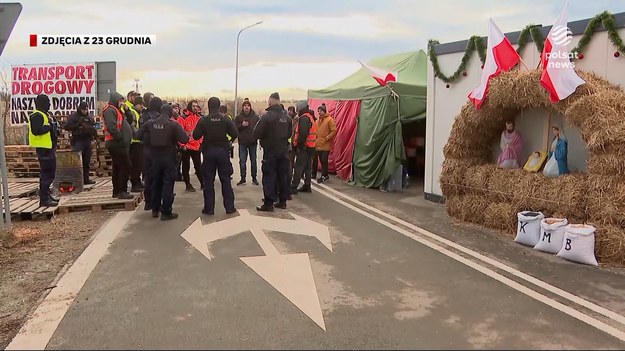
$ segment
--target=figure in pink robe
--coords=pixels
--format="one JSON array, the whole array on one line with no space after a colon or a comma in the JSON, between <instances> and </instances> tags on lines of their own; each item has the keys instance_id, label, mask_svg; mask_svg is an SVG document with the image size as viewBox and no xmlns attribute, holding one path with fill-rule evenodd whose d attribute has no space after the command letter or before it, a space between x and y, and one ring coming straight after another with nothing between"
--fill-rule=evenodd
<instances>
[{"instance_id":1,"label":"figure in pink robe","mask_svg":"<svg viewBox=\"0 0 625 351\"><path fill-rule=\"evenodd\" d=\"M516 131L514 121L508 121L506 124L506 130L502 131L500 142L501 153L499 156L497 164L499 168L510 169L521 168L521 155L523 148L523 139L520 133Z\"/></svg>"}]
</instances>

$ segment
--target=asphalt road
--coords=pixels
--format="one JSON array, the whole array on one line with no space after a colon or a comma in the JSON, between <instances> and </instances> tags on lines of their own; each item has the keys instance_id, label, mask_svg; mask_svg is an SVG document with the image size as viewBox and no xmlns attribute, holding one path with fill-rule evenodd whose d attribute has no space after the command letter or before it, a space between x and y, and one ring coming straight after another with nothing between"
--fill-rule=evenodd
<instances>
[{"instance_id":1,"label":"asphalt road","mask_svg":"<svg viewBox=\"0 0 625 351\"><path fill-rule=\"evenodd\" d=\"M181 215L177 221L162 222L151 218L149 212L138 210L101 259L74 300L48 344L47 349L441 349L489 348L506 349L625 349L625 326L590 308L580 306L548 286L539 288L501 268L489 265L464 252L430 238L412 237L413 228L393 222L355 200L400 218L469 249L492 258L513 270L528 274L620 315L625 311L623 278L617 273L573 264L527 249L485 231L452 225L440 205L426 203L414 192L391 194L351 187L332 177L328 187L316 187L312 194L298 194L286 209L262 216L291 220L293 230L317 230L313 225L298 222L291 214L328 226L332 252L316 237L264 230L250 222L250 228L210 243L210 260L181 236L199 217L204 225L196 231L208 239L228 230L228 225L210 224L234 219L245 212L228 216L218 204L214 217L201 216L202 193L185 193L183 183L178 183L174 209ZM237 208L255 215L263 190L249 181L247 185L235 187ZM269 258L246 261L250 257L265 257L297 257L296 261L268 264ZM341 193L354 197L354 202L339 197ZM308 280L307 261L315 281Z\"/></svg>"}]
</instances>

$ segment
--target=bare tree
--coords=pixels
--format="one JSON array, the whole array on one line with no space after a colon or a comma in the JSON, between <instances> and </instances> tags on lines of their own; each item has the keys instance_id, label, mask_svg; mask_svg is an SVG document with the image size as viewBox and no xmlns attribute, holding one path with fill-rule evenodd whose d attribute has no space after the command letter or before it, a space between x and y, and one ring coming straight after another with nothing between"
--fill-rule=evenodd
<instances>
[{"instance_id":1,"label":"bare tree","mask_svg":"<svg viewBox=\"0 0 625 351\"><path fill-rule=\"evenodd\" d=\"M0 68L0 102L3 106L2 117L1 115L3 125L4 139L6 142L7 138L7 122L9 117L10 111L10 95L11 91L9 89L9 75L10 69L7 69L5 64L6 63L2 62Z\"/></svg>"}]
</instances>

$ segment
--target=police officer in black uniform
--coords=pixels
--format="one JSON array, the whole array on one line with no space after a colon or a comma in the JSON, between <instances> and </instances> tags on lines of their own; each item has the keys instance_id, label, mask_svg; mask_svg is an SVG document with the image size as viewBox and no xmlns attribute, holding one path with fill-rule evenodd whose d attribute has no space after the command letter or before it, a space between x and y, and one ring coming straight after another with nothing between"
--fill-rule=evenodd
<instances>
[{"instance_id":1,"label":"police officer in black uniform","mask_svg":"<svg viewBox=\"0 0 625 351\"><path fill-rule=\"evenodd\" d=\"M227 214L231 214L236 212L234 190L233 192L231 181L233 170L232 164L229 157L229 151L230 143L228 139L228 134L234 141L238 136L238 131L232 119L225 115L219 113L221 102L217 97L211 97L208 101L209 114L201 119L193 132L193 139L198 140L204 138L201 147L203 158L201 170L204 181L204 206L202 213L208 215L214 215L215 199L215 191L214 186L215 174L218 173L220 179L222 191L223 203Z\"/></svg>"},{"instance_id":2,"label":"police officer in black uniform","mask_svg":"<svg viewBox=\"0 0 625 351\"><path fill-rule=\"evenodd\" d=\"M254 134L257 139L260 139L260 143L263 148L263 159L262 164L263 180L262 178L264 196L263 205L257 207L257 211L274 212L274 204L276 202L275 207L286 209L286 204L289 194L289 161L287 157L288 145L288 140L291 135L292 127L292 123L282 105L281 107L279 94L276 92L271 94L268 100L269 107L265 110L268 111L261 117L254 130ZM276 194L276 188L280 190Z\"/></svg>"},{"instance_id":3,"label":"police officer in black uniform","mask_svg":"<svg viewBox=\"0 0 625 351\"><path fill-rule=\"evenodd\" d=\"M174 184L176 177L177 170L176 153L176 147L178 143L187 143L189 138L182 128L180 124L170 119L173 113L173 108L169 105L162 105L160 112L160 116L156 119L147 121L139 130L137 133L138 138L143 139L144 134L148 134L149 144L145 145L151 149L152 162L151 166L152 175L151 179L152 185L152 217L157 218L160 211L161 220L170 220L178 218L178 214L171 211L174 199Z\"/></svg>"}]
</instances>

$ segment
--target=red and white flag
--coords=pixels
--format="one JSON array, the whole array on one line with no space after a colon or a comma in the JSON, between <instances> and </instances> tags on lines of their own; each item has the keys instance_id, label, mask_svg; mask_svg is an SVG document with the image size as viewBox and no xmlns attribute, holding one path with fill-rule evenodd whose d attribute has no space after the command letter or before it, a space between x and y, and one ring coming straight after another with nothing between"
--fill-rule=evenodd
<instances>
[{"instance_id":1,"label":"red and white flag","mask_svg":"<svg viewBox=\"0 0 625 351\"><path fill-rule=\"evenodd\" d=\"M390 82L397 82L397 74L389 71L367 65L359 60L358 61L361 65L369 71L372 76L381 86L385 86Z\"/></svg>"},{"instance_id":2,"label":"red and white flag","mask_svg":"<svg viewBox=\"0 0 625 351\"><path fill-rule=\"evenodd\" d=\"M568 0L563 10L551 29L545 42L543 51L541 55L542 69L541 84L550 94L550 98L553 103L564 99L571 95L580 86L586 82L578 76L574 69L574 64L571 62L572 54L568 52L568 46L572 40L572 35L567 26L568 22L567 14Z\"/></svg>"},{"instance_id":3,"label":"red and white flag","mask_svg":"<svg viewBox=\"0 0 625 351\"><path fill-rule=\"evenodd\" d=\"M520 57L510 42L503 33L497 26L492 19L489 19L489 32L487 44L486 58L482 74L480 86L471 91L468 96L478 110L487 96L490 80L498 75L503 71L508 71L518 64Z\"/></svg>"}]
</instances>

